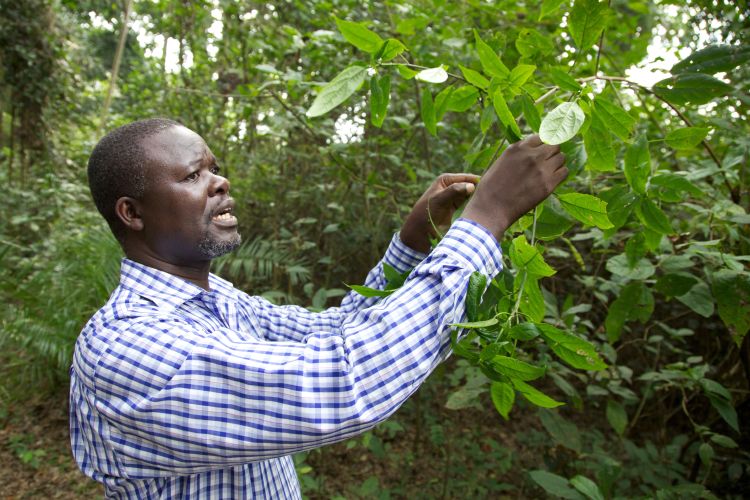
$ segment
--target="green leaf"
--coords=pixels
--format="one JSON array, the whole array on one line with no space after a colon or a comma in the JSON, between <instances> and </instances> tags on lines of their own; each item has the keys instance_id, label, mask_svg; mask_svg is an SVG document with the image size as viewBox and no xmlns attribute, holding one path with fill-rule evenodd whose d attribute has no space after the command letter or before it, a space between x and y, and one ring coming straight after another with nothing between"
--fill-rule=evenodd
<instances>
[{"instance_id":1,"label":"green leaf","mask_svg":"<svg viewBox=\"0 0 750 500\"><path fill-rule=\"evenodd\" d=\"M510 412L513 406L515 398L515 391L509 383L493 381L490 390L491 398L496 409L505 420L508 420Z\"/></svg>"},{"instance_id":2,"label":"green leaf","mask_svg":"<svg viewBox=\"0 0 750 500\"><path fill-rule=\"evenodd\" d=\"M417 71L413 70L407 66L405 65L397 65L397 69L400 75L404 78L408 80L414 78L418 73Z\"/></svg>"},{"instance_id":3,"label":"green leaf","mask_svg":"<svg viewBox=\"0 0 750 500\"><path fill-rule=\"evenodd\" d=\"M438 67L430 68L419 71L415 76L416 79L422 81L430 83L442 83L446 81L448 77L448 75L444 68L442 66Z\"/></svg>"},{"instance_id":4,"label":"green leaf","mask_svg":"<svg viewBox=\"0 0 750 500\"><path fill-rule=\"evenodd\" d=\"M570 484L577 490L590 500L604 500L604 497L598 486L590 479L581 475L577 475L570 479Z\"/></svg>"},{"instance_id":5,"label":"green leaf","mask_svg":"<svg viewBox=\"0 0 750 500\"><path fill-rule=\"evenodd\" d=\"M608 8L606 3L595 0L576 0L568 18L568 29L574 42L580 51L584 51L591 47L598 42L600 35L606 24L608 15Z\"/></svg>"},{"instance_id":6,"label":"green leaf","mask_svg":"<svg viewBox=\"0 0 750 500\"><path fill-rule=\"evenodd\" d=\"M540 12L538 19L539 21L557 11L559 8L566 0L543 0L541 7Z\"/></svg>"},{"instance_id":7,"label":"green leaf","mask_svg":"<svg viewBox=\"0 0 750 500\"><path fill-rule=\"evenodd\" d=\"M728 45L710 45L689 55L688 57L674 65L671 70L671 74L686 73L684 72L714 74L720 72L727 72L749 61L750 61L750 46L744 45L740 46Z\"/></svg>"},{"instance_id":8,"label":"green leaf","mask_svg":"<svg viewBox=\"0 0 750 500\"><path fill-rule=\"evenodd\" d=\"M555 145L565 142L572 138L580 129L585 119L585 115L577 103L571 102L566 102L559 105L544 117L540 126L540 137L544 143Z\"/></svg>"},{"instance_id":9,"label":"green leaf","mask_svg":"<svg viewBox=\"0 0 750 500\"><path fill-rule=\"evenodd\" d=\"M750 275L725 269L719 271L713 275L712 286L713 294L716 299L719 315L729 330L738 347L739 347L750 326Z\"/></svg>"},{"instance_id":10,"label":"green leaf","mask_svg":"<svg viewBox=\"0 0 750 500\"><path fill-rule=\"evenodd\" d=\"M696 198L703 198L704 192L687 179L685 176L674 173L662 173L652 177L649 182L651 190L655 192L658 198L668 202L674 203L683 201L685 198L683 193L687 193Z\"/></svg>"},{"instance_id":11,"label":"green leaf","mask_svg":"<svg viewBox=\"0 0 750 500\"><path fill-rule=\"evenodd\" d=\"M572 92L577 92L582 89L581 85L567 72L557 68L549 68L548 75L557 86L562 90Z\"/></svg>"},{"instance_id":12,"label":"green leaf","mask_svg":"<svg viewBox=\"0 0 750 500\"><path fill-rule=\"evenodd\" d=\"M731 401L727 401L726 399L709 394L708 397L711 404L717 411L727 424L734 430L739 433L738 417L735 408L732 406Z\"/></svg>"},{"instance_id":13,"label":"green leaf","mask_svg":"<svg viewBox=\"0 0 750 500\"><path fill-rule=\"evenodd\" d=\"M467 293L465 301L465 306L467 319L471 322L479 320L479 310L482 296L485 291L487 283L487 276L475 270L470 276L467 289Z\"/></svg>"},{"instance_id":14,"label":"green leaf","mask_svg":"<svg viewBox=\"0 0 750 500\"><path fill-rule=\"evenodd\" d=\"M583 498L574 489L569 486L568 480L561 476L542 470L535 470L528 472L533 481L548 493L566 499L577 500Z\"/></svg>"},{"instance_id":15,"label":"green leaf","mask_svg":"<svg viewBox=\"0 0 750 500\"><path fill-rule=\"evenodd\" d=\"M384 62L390 61L402 53L407 49L402 42L395 38L387 39L381 48L377 57L376 58Z\"/></svg>"},{"instance_id":16,"label":"green leaf","mask_svg":"<svg viewBox=\"0 0 750 500\"><path fill-rule=\"evenodd\" d=\"M381 290L361 285L349 285L345 285L350 288L357 293L366 297L385 297L393 293L396 290Z\"/></svg>"},{"instance_id":17,"label":"green leaf","mask_svg":"<svg viewBox=\"0 0 750 500\"><path fill-rule=\"evenodd\" d=\"M714 313L714 299L707 284L701 280L698 280L698 283L691 288L686 294L676 297L678 301L679 301L691 309L698 314L706 318L711 317Z\"/></svg>"},{"instance_id":18,"label":"green leaf","mask_svg":"<svg viewBox=\"0 0 750 500\"><path fill-rule=\"evenodd\" d=\"M602 361L592 344L572 334L563 331L551 325L544 323L540 323L536 325L545 341L552 351L561 359L574 368L585 370L600 370L605 369L607 365Z\"/></svg>"},{"instance_id":19,"label":"green leaf","mask_svg":"<svg viewBox=\"0 0 750 500\"><path fill-rule=\"evenodd\" d=\"M434 103L436 118L437 122L441 120L447 110L448 105L448 101L455 89L451 84L439 92L435 98Z\"/></svg>"},{"instance_id":20,"label":"green leaf","mask_svg":"<svg viewBox=\"0 0 750 500\"><path fill-rule=\"evenodd\" d=\"M605 322L605 326L609 342L613 343L619 340L623 326L627 321L634 320L638 320L644 323L650 318L654 308L654 300L653 295L649 289L641 282L634 282L627 285L622 289L618 298L610 304L607 316Z\"/></svg>"},{"instance_id":21,"label":"green leaf","mask_svg":"<svg viewBox=\"0 0 750 500\"><path fill-rule=\"evenodd\" d=\"M540 54L543 55L551 54L555 50L555 46L552 40L539 33L537 30L530 28L524 28L519 33L515 43L516 48L523 57L531 59Z\"/></svg>"},{"instance_id":22,"label":"green leaf","mask_svg":"<svg viewBox=\"0 0 750 500\"><path fill-rule=\"evenodd\" d=\"M526 270L530 275L540 277L547 277L555 274L555 270L548 265L541 254L536 247L531 245L526 241L526 237L522 234L515 238L512 243L510 250L510 259L516 269L521 270Z\"/></svg>"},{"instance_id":23,"label":"green leaf","mask_svg":"<svg viewBox=\"0 0 750 500\"><path fill-rule=\"evenodd\" d=\"M623 435L628 423L628 416L622 404L610 398L607 401L606 416L609 423L619 436Z\"/></svg>"},{"instance_id":24,"label":"green leaf","mask_svg":"<svg viewBox=\"0 0 750 500\"><path fill-rule=\"evenodd\" d=\"M459 67L464 77L468 82L477 87L486 90L489 86L490 83L488 79L484 77L481 73L466 67L459 65Z\"/></svg>"},{"instance_id":25,"label":"green leaf","mask_svg":"<svg viewBox=\"0 0 750 500\"><path fill-rule=\"evenodd\" d=\"M587 160L586 167L592 171L607 172L616 170L615 161L615 153L609 133L592 127L590 127L587 131L583 133L584 146L587 154Z\"/></svg>"},{"instance_id":26,"label":"green leaf","mask_svg":"<svg viewBox=\"0 0 750 500\"><path fill-rule=\"evenodd\" d=\"M380 128L382 125L386 116L388 106L390 97L390 78L387 74L380 78L376 75L372 75L370 82L370 89L371 97L370 101L371 121L374 126Z\"/></svg>"},{"instance_id":27,"label":"green leaf","mask_svg":"<svg viewBox=\"0 0 750 500\"><path fill-rule=\"evenodd\" d=\"M557 411L547 410L543 410L538 413L543 426L549 434L557 443L578 453L581 453L582 445L580 432L575 424L563 418Z\"/></svg>"},{"instance_id":28,"label":"green leaf","mask_svg":"<svg viewBox=\"0 0 750 500\"><path fill-rule=\"evenodd\" d=\"M558 199L550 196L544 203L542 213L537 217L536 228L536 237L541 240L553 240L563 235L574 224L574 220L563 210Z\"/></svg>"},{"instance_id":29,"label":"green leaf","mask_svg":"<svg viewBox=\"0 0 750 500\"><path fill-rule=\"evenodd\" d=\"M527 276L522 295L520 305L520 310L532 321L540 321L544 318L545 308L544 299L538 284L538 280L533 276L529 276L524 272L518 274L518 280L520 284L520 278L525 275Z\"/></svg>"},{"instance_id":30,"label":"green leaf","mask_svg":"<svg viewBox=\"0 0 750 500\"><path fill-rule=\"evenodd\" d=\"M493 106L500 122L518 136L522 135L521 134L520 130L505 100L501 89L497 89L492 96L492 100Z\"/></svg>"},{"instance_id":31,"label":"green leaf","mask_svg":"<svg viewBox=\"0 0 750 500\"><path fill-rule=\"evenodd\" d=\"M667 297L671 297L680 296L688 293L693 286L698 283L698 279L691 275L686 273L669 273L659 277L655 286L655 289Z\"/></svg>"},{"instance_id":32,"label":"green leaf","mask_svg":"<svg viewBox=\"0 0 750 500\"><path fill-rule=\"evenodd\" d=\"M307 117L314 117L321 116L345 101L361 86L367 75L367 68L360 66L350 66L346 68L320 90L313 103L306 113Z\"/></svg>"},{"instance_id":33,"label":"green leaf","mask_svg":"<svg viewBox=\"0 0 750 500\"><path fill-rule=\"evenodd\" d=\"M378 52L384 42L382 38L378 35L361 24L336 18L335 21L339 30L347 41L359 49L372 54Z\"/></svg>"},{"instance_id":34,"label":"green leaf","mask_svg":"<svg viewBox=\"0 0 750 500\"><path fill-rule=\"evenodd\" d=\"M436 125L436 115L432 95L428 88L423 88L421 92L421 105L420 109L421 113L421 117L425 125L425 127L431 135L436 136L437 132Z\"/></svg>"},{"instance_id":35,"label":"green leaf","mask_svg":"<svg viewBox=\"0 0 750 500\"><path fill-rule=\"evenodd\" d=\"M710 465L713 459L715 454L713 449L710 444L706 443L702 443L699 448L698 453L702 463L706 466Z\"/></svg>"},{"instance_id":36,"label":"green leaf","mask_svg":"<svg viewBox=\"0 0 750 500\"><path fill-rule=\"evenodd\" d=\"M451 94L447 100L447 110L455 112L464 112L471 108L478 99L479 97L479 92L475 86L463 86L458 88Z\"/></svg>"},{"instance_id":37,"label":"green leaf","mask_svg":"<svg viewBox=\"0 0 750 500\"><path fill-rule=\"evenodd\" d=\"M535 380L544 375L545 371L543 367L536 366L511 357L503 356L495 356L489 363L494 370L512 379L517 379L525 381Z\"/></svg>"},{"instance_id":38,"label":"green leaf","mask_svg":"<svg viewBox=\"0 0 750 500\"><path fill-rule=\"evenodd\" d=\"M625 187L619 186L602 193L602 197L607 201L607 213L610 220L615 228L620 228L626 223L639 199L637 195Z\"/></svg>"},{"instance_id":39,"label":"green leaf","mask_svg":"<svg viewBox=\"0 0 750 500\"><path fill-rule=\"evenodd\" d=\"M533 74L537 66L524 64L519 64L511 70L509 77L509 81L512 87L516 87L518 92L520 92L520 88Z\"/></svg>"},{"instance_id":40,"label":"green leaf","mask_svg":"<svg viewBox=\"0 0 750 500\"><path fill-rule=\"evenodd\" d=\"M493 326L499 323L499 319L495 317L485 320L478 321L459 323L451 324L452 327L469 329L484 328L488 327Z\"/></svg>"},{"instance_id":41,"label":"green leaf","mask_svg":"<svg viewBox=\"0 0 750 500\"><path fill-rule=\"evenodd\" d=\"M602 229L612 228L613 225L607 216L607 203L600 199L594 196L580 193L565 193L557 196L564 210L576 219L588 225L593 225Z\"/></svg>"},{"instance_id":42,"label":"green leaf","mask_svg":"<svg viewBox=\"0 0 750 500\"><path fill-rule=\"evenodd\" d=\"M673 234L674 231L669 220L662 210L652 201L647 198L643 198L635 208L637 216L646 227L660 234Z\"/></svg>"},{"instance_id":43,"label":"green leaf","mask_svg":"<svg viewBox=\"0 0 750 500\"><path fill-rule=\"evenodd\" d=\"M635 123L635 119L619 106L607 100L600 95L595 99L593 109L594 127L602 131L609 131L613 133L621 140L627 142L632 134Z\"/></svg>"},{"instance_id":44,"label":"green leaf","mask_svg":"<svg viewBox=\"0 0 750 500\"><path fill-rule=\"evenodd\" d=\"M668 133L665 139L668 145L676 149L692 149L703 141L709 132L709 128L695 127L687 127L673 130Z\"/></svg>"},{"instance_id":45,"label":"green leaf","mask_svg":"<svg viewBox=\"0 0 750 500\"><path fill-rule=\"evenodd\" d=\"M625 176L629 184L635 192L642 195L646 193L646 187L648 179L651 173L651 160L646 135L641 135L634 143L626 149L624 170Z\"/></svg>"},{"instance_id":46,"label":"green leaf","mask_svg":"<svg viewBox=\"0 0 750 500\"><path fill-rule=\"evenodd\" d=\"M479 397L486 389L482 387L474 387L464 386L459 389L450 395L447 400L445 406L447 409L454 410L458 410L471 407L477 405L477 401Z\"/></svg>"},{"instance_id":47,"label":"green leaf","mask_svg":"<svg viewBox=\"0 0 750 500\"><path fill-rule=\"evenodd\" d=\"M500 78L504 78L508 76L510 72L493 49L482 40L477 30L474 30L475 42L476 47L484 73L490 76L496 76ZM471 80L467 76L467 78L472 84Z\"/></svg>"},{"instance_id":48,"label":"green leaf","mask_svg":"<svg viewBox=\"0 0 750 500\"><path fill-rule=\"evenodd\" d=\"M541 333L534 323L525 322L527 323L521 323L514 326L508 331L508 336L513 339L524 341L532 340L540 335Z\"/></svg>"},{"instance_id":49,"label":"green leaf","mask_svg":"<svg viewBox=\"0 0 750 500\"><path fill-rule=\"evenodd\" d=\"M529 96L524 93L520 98L523 115L526 121L526 122L533 131L538 132L541 122L541 118L538 110Z\"/></svg>"},{"instance_id":50,"label":"green leaf","mask_svg":"<svg viewBox=\"0 0 750 500\"><path fill-rule=\"evenodd\" d=\"M698 73L683 73L660 81L655 84L652 89L655 94L674 104L684 104L688 103L699 104L705 104L717 97L725 95L731 91L733 87L709 75Z\"/></svg>"},{"instance_id":51,"label":"green leaf","mask_svg":"<svg viewBox=\"0 0 750 500\"><path fill-rule=\"evenodd\" d=\"M699 380L699 384L704 391L706 395L710 397L715 396L726 400L731 402L731 394L728 389L718 382L707 378L703 378Z\"/></svg>"},{"instance_id":52,"label":"green leaf","mask_svg":"<svg viewBox=\"0 0 750 500\"><path fill-rule=\"evenodd\" d=\"M713 442L722 447L731 449L738 448L737 444L734 440L727 436L720 434L712 434L710 439Z\"/></svg>"},{"instance_id":53,"label":"green leaf","mask_svg":"<svg viewBox=\"0 0 750 500\"><path fill-rule=\"evenodd\" d=\"M516 390L524 396L528 401L537 406L545 408L552 408L564 405L564 403L556 401L530 385L518 379L511 379L512 383Z\"/></svg>"},{"instance_id":54,"label":"green leaf","mask_svg":"<svg viewBox=\"0 0 750 500\"><path fill-rule=\"evenodd\" d=\"M631 263L631 261L627 254L621 254L611 257L607 262L606 269L615 276L630 280L645 280L652 276L656 270L654 266L648 259L642 258L636 262Z\"/></svg>"},{"instance_id":55,"label":"green leaf","mask_svg":"<svg viewBox=\"0 0 750 500\"><path fill-rule=\"evenodd\" d=\"M486 134L494 122L495 123L497 121L496 114L492 106L486 106L482 111L480 122L480 129L484 135Z\"/></svg>"}]
</instances>

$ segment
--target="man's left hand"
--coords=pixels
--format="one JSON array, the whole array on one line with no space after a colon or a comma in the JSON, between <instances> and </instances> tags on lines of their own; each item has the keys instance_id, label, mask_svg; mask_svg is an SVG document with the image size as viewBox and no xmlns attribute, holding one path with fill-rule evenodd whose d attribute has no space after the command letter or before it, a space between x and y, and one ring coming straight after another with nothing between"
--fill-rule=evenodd
<instances>
[{"instance_id":1,"label":"man's left hand","mask_svg":"<svg viewBox=\"0 0 750 500\"><path fill-rule=\"evenodd\" d=\"M402 227L400 234L401 241L414 250L424 253L428 253L430 249L430 239L438 236L436 229L443 232L450 226L454 212L462 205L475 190L475 185L481 177L471 174L462 173L458 174L446 174L440 175L417 201Z\"/></svg>"}]
</instances>

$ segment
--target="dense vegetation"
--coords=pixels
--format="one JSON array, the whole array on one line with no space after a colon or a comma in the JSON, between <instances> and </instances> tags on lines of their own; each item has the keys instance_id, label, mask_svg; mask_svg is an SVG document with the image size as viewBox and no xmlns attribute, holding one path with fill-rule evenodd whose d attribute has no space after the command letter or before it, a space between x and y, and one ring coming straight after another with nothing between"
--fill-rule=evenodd
<instances>
[{"instance_id":1,"label":"dense vegetation","mask_svg":"<svg viewBox=\"0 0 750 500\"><path fill-rule=\"evenodd\" d=\"M659 497L738 497L750 487L750 342L750 178L749 157L750 13L743 2L614 0L352 2L347 0L211 1L0 0L0 177L7 189L0 202L0 336L0 418L10 420L30 398L50 397L65 382L73 344L82 325L116 285L121 252L89 200L84 170L89 151L106 129L155 114L175 118L203 135L231 179L245 242L239 251L218 261L215 270L251 293L317 308L334 305L348 283L358 283L378 258L413 201L439 172L482 172L512 141L538 131L546 141L562 144L571 174L553 197L516 223L503 242L506 268L492 283L472 279L467 300L467 335L455 344L456 355L393 420L343 447L364 450L385 465L359 485L317 473L339 452L323 450L297 457L304 492L312 496L482 496L506 491L511 495L537 497L543 492L567 498ZM630 69L650 59L676 56L656 84L637 82ZM411 482L388 481L388 468L426 463L427 476ZM39 468L33 449L16 446L18 458ZM513 445L499 440L504 428L513 429ZM443 405L459 416L440 417Z\"/></svg>"}]
</instances>

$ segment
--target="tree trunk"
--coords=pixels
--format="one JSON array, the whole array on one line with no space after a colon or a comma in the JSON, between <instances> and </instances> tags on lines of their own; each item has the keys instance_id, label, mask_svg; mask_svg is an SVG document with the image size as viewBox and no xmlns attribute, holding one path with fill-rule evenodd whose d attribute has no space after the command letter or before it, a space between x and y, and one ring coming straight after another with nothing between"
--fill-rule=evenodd
<instances>
[{"instance_id":1,"label":"tree trunk","mask_svg":"<svg viewBox=\"0 0 750 500\"><path fill-rule=\"evenodd\" d=\"M109 109L116 84L122 57L129 27L129 19L132 7L133 0L126 0L126 4L121 27L119 40L114 59L112 68L110 81L104 105L102 111L99 130L99 135L101 135L106 126Z\"/></svg>"}]
</instances>

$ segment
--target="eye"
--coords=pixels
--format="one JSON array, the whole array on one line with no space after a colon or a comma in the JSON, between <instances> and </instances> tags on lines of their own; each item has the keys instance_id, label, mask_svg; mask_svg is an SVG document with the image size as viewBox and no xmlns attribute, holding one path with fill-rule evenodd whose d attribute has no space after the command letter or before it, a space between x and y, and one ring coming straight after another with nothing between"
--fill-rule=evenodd
<instances>
[{"instance_id":1,"label":"eye","mask_svg":"<svg viewBox=\"0 0 750 500\"><path fill-rule=\"evenodd\" d=\"M187 181L193 181L198 179L200 175L198 170L188 175L185 179Z\"/></svg>"},{"instance_id":2,"label":"eye","mask_svg":"<svg viewBox=\"0 0 750 500\"><path fill-rule=\"evenodd\" d=\"M217 165L215 165L211 167L210 171L215 175L219 175L219 174L221 170L219 166Z\"/></svg>"}]
</instances>

